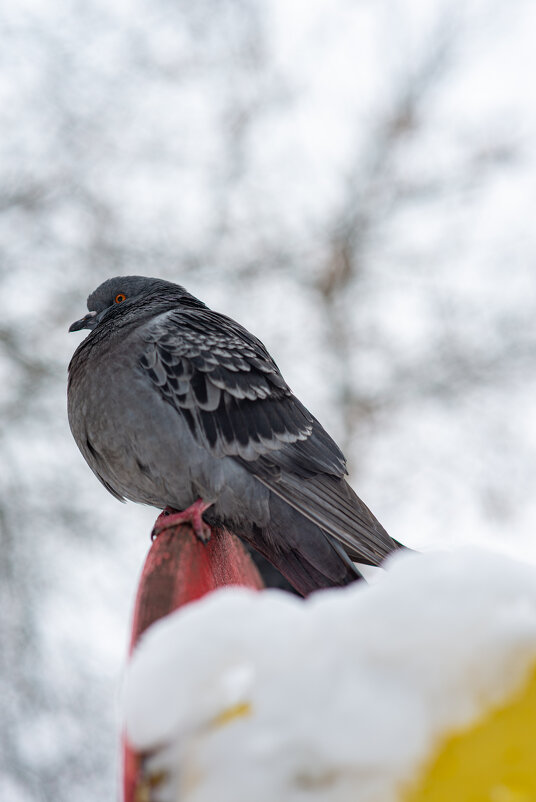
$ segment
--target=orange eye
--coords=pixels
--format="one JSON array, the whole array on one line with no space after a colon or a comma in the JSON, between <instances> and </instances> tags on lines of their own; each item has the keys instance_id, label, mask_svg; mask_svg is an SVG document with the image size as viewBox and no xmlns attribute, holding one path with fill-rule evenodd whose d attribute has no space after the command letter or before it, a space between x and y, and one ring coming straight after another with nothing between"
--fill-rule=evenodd
<instances>
[{"instance_id":1,"label":"orange eye","mask_svg":"<svg viewBox=\"0 0 536 802\"><path fill-rule=\"evenodd\" d=\"M117 295L116 296L114 300L116 304L122 303L126 298L127 297L123 294L121 293Z\"/></svg>"}]
</instances>

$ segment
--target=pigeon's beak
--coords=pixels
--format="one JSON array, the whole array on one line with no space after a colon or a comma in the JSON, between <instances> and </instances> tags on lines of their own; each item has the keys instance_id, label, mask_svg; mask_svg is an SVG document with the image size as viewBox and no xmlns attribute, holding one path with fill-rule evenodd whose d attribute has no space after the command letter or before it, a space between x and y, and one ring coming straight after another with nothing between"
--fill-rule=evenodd
<instances>
[{"instance_id":1,"label":"pigeon's beak","mask_svg":"<svg viewBox=\"0 0 536 802\"><path fill-rule=\"evenodd\" d=\"M69 332L78 331L84 329L93 329L97 324L96 315L98 314L94 311L91 311L79 320L73 322L69 328Z\"/></svg>"}]
</instances>

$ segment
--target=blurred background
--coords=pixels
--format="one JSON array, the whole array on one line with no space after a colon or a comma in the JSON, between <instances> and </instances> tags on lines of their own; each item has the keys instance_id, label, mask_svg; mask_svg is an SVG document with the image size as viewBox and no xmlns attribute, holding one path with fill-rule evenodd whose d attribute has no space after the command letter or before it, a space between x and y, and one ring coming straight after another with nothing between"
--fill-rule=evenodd
<instances>
[{"instance_id":1,"label":"blurred background","mask_svg":"<svg viewBox=\"0 0 536 802\"><path fill-rule=\"evenodd\" d=\"M67 364L83 333L67 334L68 324L84 314L86 297L102 280L117 274L147 274L173 280L254 331L266 343L294 390L346 449L354 487L395 538L425 550L474 541L535 562L536 438L533 404L536 387L535 257L536 5L530 0L176 0L7 0L0 11L0 722L0 798L9 802L92 802L116 795L121 682L133 597L156 511L118 503L99 485L81 458L68 431L65 397Z\"/></svg>"}]
</instances>

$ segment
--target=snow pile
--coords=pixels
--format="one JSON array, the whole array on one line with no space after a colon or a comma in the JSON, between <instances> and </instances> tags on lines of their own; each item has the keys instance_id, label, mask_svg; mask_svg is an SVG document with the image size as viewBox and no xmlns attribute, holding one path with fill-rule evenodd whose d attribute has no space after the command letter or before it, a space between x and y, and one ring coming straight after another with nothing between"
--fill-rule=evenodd
<instances>
[{"instance_id":1,"label":"snow pile","mask_svg":"<svg viewBox=\"0 0 536 802\"><path fill-rule=\"evenodd\" d=\"M152 753L145 767L152 776L165 776L150 799L189 802L298 802L315 799L324 802L389 802L413 778L447 733L470 724L521 686L536 661L536 568L485 551L464 549L453 553L397 556L378 583L319 593L305 602L276 591L222 590L167 617L149 630L132 659L126 682L126 726L129 739L138 750Z\"/></svg>"}]
</instances>

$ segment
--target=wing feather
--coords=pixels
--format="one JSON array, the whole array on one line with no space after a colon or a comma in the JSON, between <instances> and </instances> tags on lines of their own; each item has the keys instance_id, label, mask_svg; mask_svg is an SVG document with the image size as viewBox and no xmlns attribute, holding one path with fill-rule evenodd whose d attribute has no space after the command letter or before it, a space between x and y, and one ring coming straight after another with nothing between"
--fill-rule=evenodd
<instances>
[{"instance_id":1,"label":"wing feather","mask_svg":"<svg viewBox=\"0 0 536 802\"><path fill-rule=\"evenodd\" d=\"M182 309L164 313L145 327L146 349L138 364L163 396L185 419L193 435L217 457L229 456L236 459L263 484L339 543L351 558L368 564L377 564L398 546L345 481L346 465L343 454L325 430L292 393L263 344L232 320L207 309Z\"/></svg>"},{"instance_id":2,"label":"wing feather","mask_svg":"<svg viewBox=\"0 0 536 802\"><path fill-rule=\"evenodd\" d=\"M345 481L325 474L316 474L308 477L306 481L298 474L284 470L274 471L274 466L270 458L261 457L254 466L248 466L255 474L259 480L285 501L341 544L352 559L365 564L378 565L387 555L401 545L391 538L372 513Z\"/></svg>"},{"instance_id":3,"label":"wing feather","mask_svg":"<svg viewBox=\"0 0 536 802\"><path fill-rule=\"evenodd\" d=\"M146 326L143 335L147 346L139 362L141 368L170 404L181 414L189 410L189 424L194 434L218 456L240 456L250 460L261 454L279 449L282 444L304 440L311 434L313 418L293 395L262 343L233 321L207 309L184 309L165 313Z\"/></svg>"}]
</instances>

